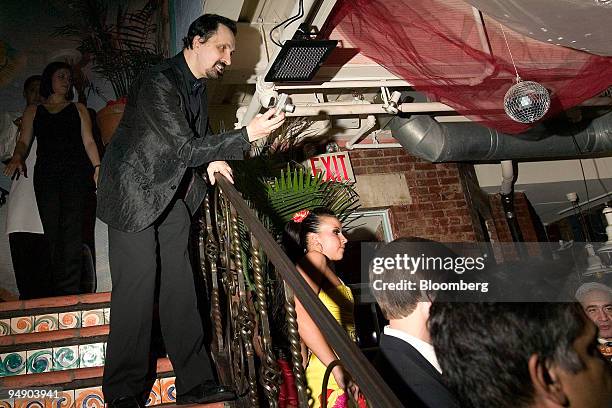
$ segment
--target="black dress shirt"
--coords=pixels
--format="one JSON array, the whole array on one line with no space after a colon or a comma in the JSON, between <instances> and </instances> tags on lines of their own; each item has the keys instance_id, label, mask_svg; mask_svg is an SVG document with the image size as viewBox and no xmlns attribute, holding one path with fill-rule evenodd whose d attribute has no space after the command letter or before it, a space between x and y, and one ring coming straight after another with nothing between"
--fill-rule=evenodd
<instances>
[{"instance_id":1,"label":"black dress shirt","mask_svg":"<svg viewBox=\"0 0 612 408\"><path fill-rule=\"evenodd\" d=\"M183 93L188 96L187 101L186 117L192 130L197 134L198 133L199 125L200 113L202 109L207 109L207 106L202 107L201 102L202 100L206 101L205 88L206 87L205 80L196 78L190 69L186 61L183 53L181 52L179 57L172 60L177 64L183 85Z\"/></svg>"}]
</instances>

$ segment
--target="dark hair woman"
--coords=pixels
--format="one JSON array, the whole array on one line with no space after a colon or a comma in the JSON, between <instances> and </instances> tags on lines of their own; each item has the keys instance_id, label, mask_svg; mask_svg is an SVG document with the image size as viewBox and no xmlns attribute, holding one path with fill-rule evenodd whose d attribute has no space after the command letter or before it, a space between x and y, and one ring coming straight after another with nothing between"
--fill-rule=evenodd
<instances>
[{"instance_id":1,"label":"dark hair woman","mask_svg":"<svg viewBox=\"0 0 612 408\"><path fill-rule=\"evenodd\" d=\"M292 220L287 223L283 236L283 244L288 255L296 264L298 270L332 315L347 332L350 337L355 340L355 329L353 311L353 297L351 291L334 272L333 262L343 259L345 245L347 241L343 234L341 222L331 211L324 209L316 209L312 211L303 210L295 214ZM328 365L338 357L326 341L319 328L296 297L295 301L299 333L302 340L309 351L304 357L306 368L306 378L313 401L309 401L310 407L320 407L323 377ZM332 402L331 406L344 407L348 406L347 392L357 399L358 388L341 366L336 366L332 371L327 387L327 402ZM365 406L365 400L359 397L359 406Z\"/></svg>"},{"instance_id":2,"label":"dark hair woman","mask_svg":"<svg viewBox=\"0 0 612 408\"><path fill-rule=\"evenodd\" d=\"M52 288L48 290L49 295L64 295L80 293L82 262L82 229L85 200L88 194L94 189L97 181L100 159L93 137L90 117L85 106L79 103L72 103L72 71L70 65L62 62L53 62L45 68L42 75L40 92L45 101L37 106L28 106L24 113L21 133L12 158L5 170L6 175L28 175L24 160L33 137L37 139L37 159L34 171L34 189L44 232L50 246L51 260Z\"/></svg>"}]
</instances>

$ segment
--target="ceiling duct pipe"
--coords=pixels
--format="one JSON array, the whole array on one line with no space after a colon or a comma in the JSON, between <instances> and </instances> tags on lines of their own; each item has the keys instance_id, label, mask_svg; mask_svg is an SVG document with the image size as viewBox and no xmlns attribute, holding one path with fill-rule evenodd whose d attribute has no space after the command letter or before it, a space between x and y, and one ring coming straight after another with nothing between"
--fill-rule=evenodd
<instances>
[{"instance_id":1,"label":"ceiling duct pipe","mask_svg":"<svg viewBox=\"0 0 612 408\"><path fill-rule=\"evenodd\" d=\"M412 154L431 162L505 160L533 158L566 158L590 155L596 153L612 153L612 111L593 120L590 124L562 124L556 129L541 124L524 133L516 135L502 134L493 129L487 128L474 123L439 123L430 116L418 115L407 117L395 117L389 125L395 139Z\"/></svg>"}]
</instances>

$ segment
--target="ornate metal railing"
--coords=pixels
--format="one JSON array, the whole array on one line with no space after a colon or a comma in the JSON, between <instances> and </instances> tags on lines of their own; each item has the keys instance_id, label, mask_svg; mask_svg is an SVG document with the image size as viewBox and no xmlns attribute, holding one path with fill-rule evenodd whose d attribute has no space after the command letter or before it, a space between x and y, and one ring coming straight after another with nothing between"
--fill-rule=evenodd
<instances>
[{"instance_id":1,"label":"ornate metal railing","mask_svg":"<svg viewBox=\"0 0 612 408\"><path fill-rule=\"evenodd\" d=\"M286 255L236 189L222 175L216 175L217 187L214 194L206 197L199 242L201 267L205 274L211 305L211 316L213 324L212 354L218 369L221 382L235 385L240 397L238 405L254 407L277 407L282 378L273 346L269 312L267 283L270 278L264 273L272 267L282 279L285 296L284 307L292 367L298 393L300 407L308 407L308 397L294 302L294 294L306 309L338 356L342 364L359 385L371 407L401 407L400 403L357 347L323 305Z\"/></svg>"}]
</instances>

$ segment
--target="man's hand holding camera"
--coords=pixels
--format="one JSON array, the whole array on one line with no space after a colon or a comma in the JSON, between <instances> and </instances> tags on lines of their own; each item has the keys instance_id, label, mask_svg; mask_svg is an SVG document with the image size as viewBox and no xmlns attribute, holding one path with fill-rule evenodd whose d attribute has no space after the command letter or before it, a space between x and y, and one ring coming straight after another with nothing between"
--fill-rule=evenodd
<instances>
[{"instance_id":1,"label":"man's hand holding camera","mask_svg":"<svg viewBox=\"0 0 612 408\"><path fill-rule=\"evenodd\" d=\"M277 115L275 115L277 109L270 109L262 114L257 115L247 126L247 131L250 143L252 142L268 136L272 132L277 129L284 123L285 117L284 111Z\"/></svg>"}]
</instances>

